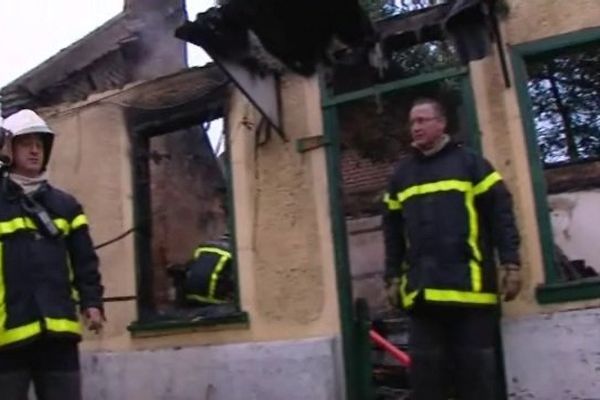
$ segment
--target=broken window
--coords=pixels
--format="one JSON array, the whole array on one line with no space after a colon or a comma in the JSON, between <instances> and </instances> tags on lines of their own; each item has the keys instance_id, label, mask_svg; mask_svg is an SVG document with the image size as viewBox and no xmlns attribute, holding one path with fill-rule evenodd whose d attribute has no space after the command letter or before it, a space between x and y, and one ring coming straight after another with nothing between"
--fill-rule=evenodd
<instances>
[{"instance_id":1,"label":"broken window","mask_svg":"<svg viewBox=\"0 0 600 400\"><path fill-rule=\"evenodd\" d=\"M137 133L134 144L135 160L134 176L135 184L135 204L137 225L136 250L138 269L138 298L140 323L193 319L200 317L215 318L230 316L236 313L237 284L235 284L235 259L228 260L219 279L227 280L231 301L226 304L216 303L212 306L202 307L190 302L184 281L186 274L186 265L193 259L200 244L210 241L222 240L231 225L229 201L229 192L224 129L221 118L213 121L172 130L158 125L149 133Z\"/></svg>"},{"instance_id":2,"label":"broken window","mask_svg":"<svg viewBox=\"0 0 600 400\"><path fill-rule=\"evenodd\" d=\"M543 162L547 166L590 160L600 159L600 87L600 42L583 48L567 49L555 54L527 61L528 80L527 84L533 111L537 141Z\"/></svg>"},{"instance_id":3,"label":"broken window","mask_svg":"<svg viewBox=\"0 0 600 400\"><path fill-rule=\"evenodd\" d=\"M600 72L600 41L587 44L556 49L540 54L532 54L524 58L524 64L527 75L526 87L529 98L531 125L530 135L534 135L539 164L537 168L543 169L546 180L549 217L552 234L553 262L554 274L557 279L567 281L598 276L600 272L600 254L597 250L596 238L600 236L600 141Z\"/></svg>"}]
</instances>

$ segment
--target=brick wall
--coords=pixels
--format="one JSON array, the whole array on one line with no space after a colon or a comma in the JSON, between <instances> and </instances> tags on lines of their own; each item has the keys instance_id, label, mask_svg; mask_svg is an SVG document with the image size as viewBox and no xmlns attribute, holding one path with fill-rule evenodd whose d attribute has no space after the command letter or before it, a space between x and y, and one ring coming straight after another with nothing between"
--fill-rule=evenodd
<instances>
[{"instance_id":1,"label":"brick wall","mask_svg":"<svg viewBox=\"0 0 600 400\"><path fill-rule=\"evenodd\" d=\"M366 158L362 157L354 150L348 149L343 152L341 158L341 164L344 192L344 204L346 216L358 216L371 215L379 213L381 201L381 194L385 190L389 176L392 172L393 166L393 162L374 162Z\"/></svg>"}]
</instances>

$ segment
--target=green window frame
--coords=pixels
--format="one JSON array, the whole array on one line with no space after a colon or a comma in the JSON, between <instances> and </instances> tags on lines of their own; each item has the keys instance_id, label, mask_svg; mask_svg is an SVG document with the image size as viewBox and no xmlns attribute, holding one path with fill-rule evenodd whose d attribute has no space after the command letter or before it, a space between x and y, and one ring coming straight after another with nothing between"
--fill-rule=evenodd
<instances>
[{"instance_id":1,"label":"green window frame","mask_svg":"<svg viewBox=\"0 0 600 400\"><path fill-rule=\"evenodd\" d=\"M147 223L150 218L151 192L150 194L148 157L151 138L205 123L207 121L225 117L222 109L203 111L203 98L162 111L127 109L127 118L129 125L132 153L131 162L133 178L133 204L134 226L138 227L134 235L137 313L139 317L126 328L136 337L152 336L202 330L205 326L208 331L219 325L230 325L236 328L249 326L249 316L240 305L235 219L233 176L230 151L231 147L229 132L225 133L225 165L224 172L228 195L227 204L229 210L227 224L233 246L231 248L235 287L234 300L235 312L218 317L194 318L181 318L157 321L152 318L156 315L152 298L153 279L150 267L152 261L149 236L152 226Z\"/></svg>"},{"instance_id":2,"label":"green window frame","mask_svg":"<svg viewBox=\"0 0 600 400\"><path fill-rule=\"evenodd\" d=\"M536 290L536 298L540 304L559 303L600 298L600 278L587 278L569 282L559 281L554 265L553 237L547 200L546 182L537 142L531 101L527 88L528 76L526 66L527 61L551 56L566 49L580 47L600 41L600 27L580 30L543 39L511 46L510 50L516 90L525 135L525 139L536 208L536 217L541 240L545 280Z\"/></svg>"}]
</instances>

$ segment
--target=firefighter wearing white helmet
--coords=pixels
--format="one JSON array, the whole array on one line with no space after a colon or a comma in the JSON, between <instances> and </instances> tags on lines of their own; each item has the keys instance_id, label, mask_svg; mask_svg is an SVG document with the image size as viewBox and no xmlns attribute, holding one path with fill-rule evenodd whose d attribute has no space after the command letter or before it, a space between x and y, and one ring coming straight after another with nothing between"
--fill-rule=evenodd
<instances>
[{"instance_id":1,"label":"firefighter wearing white helmet","mask_svg":"<svg viewBox=\"0 0 600 400\"><path fill-rule=\"evenodd\" d=\"M26 176L38 175L45 170L47 164L50 156L54 139L54 133L44 120L32 110L24 109L12 115L5 120L3 128L7 134L7 140L5 152L9 159L11 170L17 170L16 174L23 174ZM15 155L12 149L14 141L18 143L22 141L30 142L34 141L41 145L38 152L32 147L33 152L20 152L16 155L23 158L13 163Z\"/></svg>"},{"instance_id":2,"label":"firefighter wearing white helmet","mask_svg":"<svg viewBox=\"0 0 600 400\"><path fill-rule=\"evenodd\" d=\"M3 400L20 400L27 397L29 385L33 382L38 398L44 400L81 400L81 391L78 342L81 338L81 329L76 309L78 304L89 329L97 332L101 329L104 318L102 301L103 289L98 268L98 259L89 233L87 219L79 202L71 195L49 184L45 172L53 146L54 132L41 117L31 110L22 110L6 118L2 130L7 134L6 151L10 159L8 163L8 176L3 174L0 190L0 247L2 251L0 261L0 386Z\"/></svg>"}]
</instances>

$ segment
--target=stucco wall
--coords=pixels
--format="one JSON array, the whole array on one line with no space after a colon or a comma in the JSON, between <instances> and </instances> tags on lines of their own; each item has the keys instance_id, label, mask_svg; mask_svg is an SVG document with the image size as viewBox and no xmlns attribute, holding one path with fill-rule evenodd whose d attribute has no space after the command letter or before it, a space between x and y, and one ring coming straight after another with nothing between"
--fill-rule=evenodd
<instances>
[{"instance_id":1,"label":"stucco wall","mask_svg":"<svg viewBox=\"0 0 600 400\"><path fill-rule=\"evenodd\" d=\"M231 98L229 124L231 132L231 141L237 244L242 307L251 314L253 334L258 338L300 338L308 336L334 334L339 333L339 321L329 214L324 149L317 149L303 154L296 152L295 143L297 139L322 133L318 81L295 77L283 79L282 89L284 128L288 141L284 142L274 132L270 141L258 148L255 144L255 128L259 121L258 112L238 91Z\"/></svg>"},{"instance_id":2,"label":"stucco wall","mask_svg":"<svg viewBox=\"0 0 600 400\"><path fill-rule=\"evenodd\" d=\"M507 0L510 11L509 18L505 23L506 43L515 44L537 40L582 29L599 26L600 10L597 0L571 0L567 2L563 0Z\"/></svg>"},{"instance_id":3,"label":"stucco wall","mask_svg":"<svg viewBox=\"0 0 600 400\"><path fill-rule=\"evenodd\" d=\"M544 275L539 233L537 228L536 211L524 137L524 132L514 84L509 88L504 87L497 50L494 47L492 56L480 61L471 63L471 82L475 93L478 117L481 130L484 153L502 174L514 198L517 220L522 237L521 253L523 261L524 288L520 298L503 306L505 316L509 317L600 305L600 301L589 301L543 306L539 306L535 298L535 287L544 282ZM600 8L596 0L579 0L566 2L558 0L509 0L510 12L508 18L502 23L502 27L507 55L511 45L537 40L560 34L600 25Z\"/></svg>"}]
</instances>

